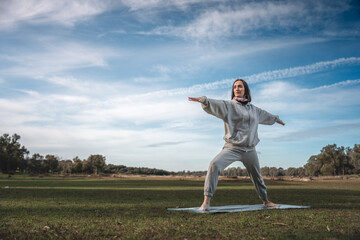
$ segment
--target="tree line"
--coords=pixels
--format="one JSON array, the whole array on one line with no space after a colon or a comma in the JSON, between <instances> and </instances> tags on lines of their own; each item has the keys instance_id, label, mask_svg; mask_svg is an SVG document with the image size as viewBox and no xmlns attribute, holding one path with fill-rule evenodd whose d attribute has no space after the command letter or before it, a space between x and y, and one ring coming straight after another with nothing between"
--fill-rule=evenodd
<instances>
[{"instance_id":1,"label":"tree line","mask_svg":"<svg viewBox=\"0 0 360 240\"><path fill-rule=\"evenodd\" d=\"M36 153L31 156L29 151L19 143L20 135L14 133L11 137L9 134L3 134L0 138L0 172L11 174L18 172L19 173L40 174L47 173L76 174L133 174L156 175L178 175L183 176L187 175L196 176L202 176L206 175L206 171L183 171L175 172L152 168L138 167L129 167L122 165L106 164L106 157L100 154L95 154L91 155L86 159L81 160L79 157L75 157L71 160L62 160L57 156L49 154L44 156ZM354 174L360 174L360 144L355 144L353 148L334 145L328 145L322 148L319 154L311 156L303 167L296 168L290 167L286 169L273 167L265 167L261 168L261 174L264 176L274 177L283 176L304 177L319 176L331 176ZM248 176L246 168L234 167L223 171L221 175L226 176Z\"/></svg>"},{"instance_id":2,"label":"tree line","mask_svg":"<svg viewBox=\"0 0 360 240\"><path fill-rule=\"evenodd\" d=\"M322 148L319 154L311 156L303 167L290 167L286 169L273 167L262 167L261 172L262 176L274 177L283 176L302 177L325 176L332 176L356 174L360 174L360 144L355 144L353 148L347 147L346 148L342 146L338 147L335 143L331 145L328 145ZM237 168L229 168L223 171L223 176L247 176L247 170L239 167Z\"/></svg>"},{"instance_id":3,"label":"tree line","mask_svg":"<svg viewBox=\"0 0 360 240\"><path fill-rule=\"evenodd\" d=\"M62 160L57 156L49 154L44 156L38 153L36 153L30 156L30 152L26 148L19 143L20 135L14 133L11 137L9 134L3 134L0 138L0 172L8 174L20 173L37 174L51 173L72 174L99 174L103 173L108 174L116 174L120 173L125 174L135 174L158 175L165 175L178 174L176 173L154 168L136 167L127 167L123 165L106 164L106 157L100 154L95 154L91 155L86 159L81 160L78 156L75 157L71 160Z\"/></svg>"},{"instance_id":4,"label":"tree line","mask_svg":"<svg viewBox=\"0 0 360 240\"><path fill-rule=\"evenodd\" d=\"M104 171L106 165L104 156L97 154L91 155L85 160L80 160L77 156L72 160L62 160L57 156L49 154L45 156L36 153L29 157L29 151L19 143L20 135L14 134L11 136L8 134L3 134L0 138L0 171L4 173L9 173L9 174L17 172L22 173L32 173L36 174L45 173L100 173Z\"/></svg>"}]
</instances>

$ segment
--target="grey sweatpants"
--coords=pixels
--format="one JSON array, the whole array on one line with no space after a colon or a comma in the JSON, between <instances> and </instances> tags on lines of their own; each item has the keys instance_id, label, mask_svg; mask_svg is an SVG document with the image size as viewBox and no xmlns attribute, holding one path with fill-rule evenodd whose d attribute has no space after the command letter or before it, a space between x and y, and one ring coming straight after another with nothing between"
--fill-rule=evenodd
<instances>
[{"instance_id":1,"label":"grey sweatpants","mask_svg":"<svg viewBox=\"0 0 360 240\"><path fill-rule=\"evenodd\" d=\"M256 151L255 150L247 152L240 150L235 147L229 147L225 145L221 152L211 161L206 177L204 187L204 195L212 197L216 189L218 182L218 177L225 168L235 161L242 161L248 172L258 194L261 199L263 200L267 199L267 195L266 186L261 175L261 171Z\"/></svg>"}]
</instances>

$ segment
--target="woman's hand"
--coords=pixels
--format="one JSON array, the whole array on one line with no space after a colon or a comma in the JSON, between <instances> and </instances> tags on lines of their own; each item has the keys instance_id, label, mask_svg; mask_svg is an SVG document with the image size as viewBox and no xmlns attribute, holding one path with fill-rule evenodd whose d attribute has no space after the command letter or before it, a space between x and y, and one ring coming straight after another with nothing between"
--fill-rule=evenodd
<instances>
[{"instance_id":1,"label":"woman's hand","mask_svg":"<svg viewBox=\"0 0 360 240\"><path fill-rule=\"evenodd\" d=\"M284 126L286 124L280 120L279 119L278 123Z\"/></svg>"},{"instance_id":2,"label":"woman's hand","mask_svg":"<svg viewBox=\"0 0 360 240\"><path fill-rule=\"evenodd\" d=\"M202 99L198 97L188 97L188 99L189 101L202 102Z\"/></svg>"}]
</instances>

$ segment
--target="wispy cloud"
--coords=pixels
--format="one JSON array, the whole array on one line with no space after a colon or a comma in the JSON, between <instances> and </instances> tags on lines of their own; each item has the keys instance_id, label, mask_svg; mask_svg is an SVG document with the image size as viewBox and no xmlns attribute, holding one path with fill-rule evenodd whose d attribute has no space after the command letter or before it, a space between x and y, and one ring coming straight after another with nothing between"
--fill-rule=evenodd
<instances>
[{"instance_id":1,"label":"wispy cloud","mask_svg":"<svg viewBox=\"0 0 360 240\"><path fill-rule=\"evenodd\" d=\"M55 75L47 77L40 77L36 79L47 82L55 85L60 87L64 87L67 90L71 90L68 92L77 92L77 94L82 94L87 96L91 95L93 98L104 95L105 93L108 95L115 94L115 93L119 94L119 89L125 86L120 83L102 83L94 80L77 78L73 76L60 76Z\"/></svg>"},{"instance_id":2,"label":"wispy cloud","mask_svg":"<svg viewBox=\"0 0 360 240\"><path fill-rule=\"evenodd\" d=\"M341 124L337 125L333 125L325 127L320 127L312 128L312 127L302 130L294 132L290 132L279 137L275 138L275 140L284 141L304 141L305 138L308 141L319 139L323 139L330 135L335 136L343 135L349 133L354 133L354 131L360 133L360 121L356 122L358 123Z\"/></svg>"},{"instance_id":3,"label":"wispy cloud","mask_svg":"<svg viewBox=\"0 0 360 240\"><path fill-rule=\"evenodd\" d=\"M356 79L354 80L347 80L339 82L333 84L325 85L318 87L310 89L304 89L301 91L316 91L326 89L332 88L345 86L350 85L355 85L360 83L360 79Z\"/></svg>"},{"instance_id":4,"label":"wispy cloud","mask_svg":"<svg viewBox=\"0 0 360 240\"><path fill-rule=\"evenodd\" d=\"M80 157L85 158L94 153L105 154L109 163L164 168L171 170L194 169L206 169L209 161L221 148L224 131L222 121L203 112L200 104L188 101L186 97L206 95L212 98L227 99L233 82L238 76L250 82L255 105L280 116L287 125L259 126L261 146L277 145L269 151L262 151L263 158L273 154L274 164L282 167L290 164L286 152L290 152L286 143L276 144L282 138L294 141L297 148L305 148L302 137L321 144L338 136L346 139L359 137L359 121L360 83L358 67L360 62L357 40L359 19L352 0L304 0L300 1L282 0L266 1L198 0L78 0L50 1L46 0L0 0L0 31L1 35L0 62L0 131L20 134L22 143L33 153L56 154L64 158ZM304 160L300 156L296 164ZM275 154L285 159L280 161ZM328 133L334 127L334 134Z\"/></svg>"},{"instance_id":5,"label":"wispy cloud","mask_svg":"<svg viewBox=\"0 0 360 240\"><path fill-rule=\"evenodd\" d=\"M61 25L67 27L73 27L76 23L84 21L111 10L118 9L128 9L128 11L134 13L137 17L137 12L141 11L143 16L145 11L146 18L139 15L139 18L150 20L148 16L154 15L154 11L159 10L176 8L176 9L184 11L188 9L190 5L199 4L207 4L210 2L222 2L219 0L213 0L209 1L199 0L173 0L169 1L165 0L155 0L147 1L143 0L131 1L123 0L119 1L111 0L104 1L98 0L68 0L58 1L36 0L4 0L0 6L0 30L11 29L23 23L36 25L43 24L52 24ZM112 31L105 33L105 35L111 33L124 33L122 29L119 31ZM103 33L100 37L104 35Z\"/></svg>"},{"instance_id":6,"label":"wispy cloud","mask_svg":"<svg viewBox=\"0 0 360 240\"><path fill-rule=\"evenodd\" d=\"M40 119L45 110L51 118L50 124L57 124L56 118L63 115L67 121L81 122L89 124L98 124L103 126L126 122L138 125L142 125L151 123L166 124L177 126L184 125L182 121L177 121L183 118L185 112L191 112L190 119L194 120L201 117L202 112L197 111L197 106L187 103L186 96L198 93L205 94L210 90L230 88L234 78L206 84L197 84L187 88L181 88L151 92L135 95L133 90L129 92L117 83L100 83L83 80L73 77L63 77L56 76L43 79L53 84L75 90L65 94L52 93L40 94L34 91L27 91L30 97L21 99L17 106L10 107L20 111L23 106L31 106L30 111ZM331 103L338 100L334 98L329 98L329 90L337 92L337 97L341 98L352 91L357 92L357 87L342 92L341 87L356 86L360 83L359 79L343 81L309 89L299 87L293 84L278 81L281 79L328 70L339 66L359 64L360 58L343 58L332 61L320 62L309 65L273 71L253 75L243 78L258 83L272 80L271 86L265 85L260 86L256 99L256 102L266 109L283 112L284 108L294 114L294 111L307 112L314 108L326 110ZM318 91L316 98L319 104L313 104L314 99L312 96L314 91ZM342 101L344 103L357 101L355 96ZM10 105L5 101L2 105L3 109ZM299 105L298 98L306 98ZM56 111L61 105L62 113ZM272 99L270 105L268 97ZM296 103L296 107L291 106ZM166 72L167 68L162 70Z\"/></svg>"},{"instance_id":7,"label":"wispy cloud","mask_svg":"<svg viewBox=\"0 0 360 240\"><path fill-rule=\"evenodd\" d=\"M312 64L301 66L270 71L265 72L241 77L250 83L258 83L268 81L278 80L304 75L315 73L343 66L360 65L360 57L351 57L349 58L341 58L330 61L325 61L319 62ZM232 83L237 78L232 78L208 83L198 84L185 88L179 88L173 89L163 90L132 96L133 97L159 97L168 96L185 95L204 92L204 91L211 90L227 88L231 87ZM126 96L125 98L120 98L125 101L127 98Z\"/></svg>"},{"instance_id":8,"label":"wispy cloud","mask_svg":"<svg viewBox=\"0 0 360 240\"><path fill-rule=\"evenodd\" d=\"M360 57L350 57L348 58L341 58L330 61L324 61L311 64L303 66L288 68L284 69L265 72L258 74L251 75L244 78L249 80L250 83L254 83L272 80L281 79L292 77L309 74L323 71L331 69L338 67L349 65L360 65Z\"/></svg>"},{"instance_id":9,"label":"wispy cloud","mask_svg":"<svg viewBox=\"0 0 360 240\"><path fill-rule=\"evenodd\" d=\"M115 34L124 34L128 33L124 30L115 30L107 32L106 32L98 35L97 37L101 38L108 35Z\"/></svg>"},{"instance_id":10,"label":"wispy cloud","mask_svg":"<svg viewBox=\"0 0 360 240\"><path fill-rule=\"evenodd\" d=\"M343 114L344 114L350 110L343 107L355 105L360 101L360 95L356 93L360 91L360 83L359 78L355 80L349 80L341 81L333 84L318 86L320 87L308 88L300 87L296 84L282 81L274 81L260 85L255 93L256 95L255 103L269 110L285 114L298 114L300 118L306 118L308 114L325 114L329 117L335 114ZM339 107L335 113L332 110L335 105ZM305 114L304 117L300 115Z\"/></svg>"},{"instance_id":11,"label":"wispy cloud","mask_svg":"<svg viewBox=\"0 0 360 240\"><path fill-rule=\"evenodd\" d=\"M38 52L36 51L29 52L29 49L22 51L16 50L12 50L11 53L0 55L0 58L12 64L15 66L1 70L2 73L16 75L32 77L42 77L68 70L92 67L106 67L108 59L116 54L115 51L105 47L97 47L82 43L58 41L55 43L51 43L47 42L42 42L42 50ZM122 55L118 53L118 56Z\"/></svg>"},{"instance_id":12,"label":"wispy cloud","mask_svg":"<svg viewBox=\"0 0 360 240\"><path fill-rule=\"evenodd\" d=\"M33 152L60 154L63 158L72 158L75 154L85 158L94 152L106 155L114 163L144 166L149 162L151 167L174 169L181 169L186 160L199 159L196 167L192 165L191 169L204 169L211 158L219 149L208 143L209 139L220 139L223 132L222 124L216 119L212 119L203 112L198 104L188 102L186 98L179 97L169 98L167 94L156 97L140 98L136 96L129 97L129 101L119 98L114 94L95 99L90 95L42 94L32 91L27 91L30 96L11 100L0 99L0 110L8 117L0 119L2 130L12 132L15 128L19 134L24 137L24 144ZM360 101L359 97L355 96L358 91L359 79L342 81L313 88L307 88L284 82L269 82L259 83L256 88L271 89L279 89L278 93L256 93L257 105L277 114L281 114L287 121L286 114L296 114L307 119L306 115L317 105L319 113L325 113L334 105L328 98L336 93L339 98L348 95L354 96L340 104L335 98L334 103L348 106L352 106ZM286 127L274 126L261 130L261 138L263 142L270 141L301 141L305 137L311 140L323 139L330 136L328 132L334 126L334 134L351 134L351 127L358 126L358 122L331 122L324 126L313 120L309 120L305 123L299 124L288 122ZM179 164L168 163L169 156L173 156L173 151L178 151L182 152L173 157ZM52 79L55 84L70 84L71 80ZM281 100L275 97L271 103L261 96L282 96ZM159 151L160 147L166 147L166 152ZM309 98L316 91L317 98ZM156 156L156 164L151 161ZM299 103L300 96L304 100ZM316 137L310 136L316 132ZM267 84L274 84L275 88ZM137 155L140 150L142 155Z\"/></svg>"},{"instance_id":13,"label":"wispy cloud","mask_svg":"<svg viewBox=\"0 0 360 240\"><path fill-rule=\"evenodd\" d=\"M283 121L286 122L286 127L274 131L266 127L260 126L261 134L264 139L272 139L278 141L303 141L326 140L330 137L350 136L360 132L360 122L356 114L356 109L360 101L360 96L358 93L360 90L360 82L358 78L354 80L347 80L312 88L308 88L291 83L282 81L277 81L261 84L255 93L256 97L255 105L275 114L278 114Z\"/></svg>"},{"instance_id":14,"label":"wispy cloud","mask_svg":"<svg viewBox=\"0 0 360 240\"><path fill-rule=\"evenodd\" d=\"M8 29L20 23L41 24L46 24L53 23L71 27L77 22L86 20L91 17L102 13L109 9L112 5L112 1L90 0L77 1L75 0L51 1L43 0L3 0L0 6L0 30L4 29Z\"/></svg>"},{"instance_id":15,"label":"wispy cloud","mask_svg":"<svg viewBox=\"0 0 360 240\"><path fill-rule=\"evenodd\" d=\"M187 142L185 141L179 141L175 142L161 142L148 145L145 147L161 147L165 146L176 145L181 144Z\"/></svg>"},{"instance_id":16,"label":"wispy cloud","mask_svg":"<svg viewBox=\"0 0 360 240\"><path fill-rule=\"evenodd\" d=\"M138 83L149 83L164 82L168 81L170 79L169 76L165 75L157 77L136 77L132 80L135 82Z\"/></svg>"},{"instance_id":17,"label":"wispy cloud","mask_svg":"<svg viewBox=\"0 0 360 240\"><path fill-rule=\"evenodd\" d=\"M32 93L32 98L19 101L0 101L0 110L9 117L0 121L4 131L16 128L18 133L25 137L24 144L34 152L59 154L66 158L72 158L74 153L84 158L95 152L104 154L113 161L132 166L138 164L143 167L155 155L158 163L149 166L165 168L176 169L181 168L181 164L175 165L166 163L171 151L183 150L173 158L183 163L188 159L198 158L199 169L205 168L208 161L219 149L212 149L208 146L199 147L205 141L212 139L220 139L223 132L222 125L218 120L209 118L197 103L187 103L186 99L170 98L164 95L162 99L133 99L132 103L117 100L113 98L95 101L84 98L64 95L39 95ZM349 86L359 86L358 78L310 89L285 85L281 88L283 92L291 92L289 88L299 90L284 96L282 102L274 101L268 106L257 96L259 106L263 107L267 110L282 109L282 114L292 109L297 109L297 114L305 116L310 108L300 106L305 104L328 106L333 104L326 99L329 90L335 89L339 97L348 94L352 95L351 91L358 91L358 88L345 89ZM342 122L338 120L322 125L305 117L308 121L302 124L288 123L286 127L279 126L272 126L261 130L261 140L266 141L296 141L324 139L335 134L353 134L354 129L358 129L359 123L355 121ZM299 95L306 99L313 91L318 91L319 97L298 103ZM158 152L159 147L167 147L165 152ZM136 153L141 150L142 154L141 160ZM280 106L283 102L287 104L284 109ZM359 100L355 98L350 106ZM327 107L320 110L326 113ZM38 124L28 125L30 121ZM275 86L279 86L278 82L274 82ZM206 118L206 122L198 120ZM133 127L129 127L128 123L132 123ZM209 147L208 152L202 152ZM269 89L267 85L263 89ZM31 141L27 139L31 135ZM98 139L102 139L100 145ZM24 109L24 105L29 107Z\"/></svg>"},{"instance_id":18,"label":"wispy cloud","mask_svg":"<svg viewBox=\"0 0 360 240\"><path fill-rule=\"evenodd\" d=\"M129 7L131 11L143 10L147 10L158 9L158 8L162 9L171 7L175 7L179 9L186 10L190 6L194 4L207 4L210 2L224 2L221 0L150 0L152 1L146 0L128 1L124 0L123 2L122 0L123 5Z\"/></svg>"},{"instance_id":19,"label":"wispy cloud","mask_svg":"<svg viewBox=\"0 0 360 240\"><path fill-rule=\"evenodd\" d=\"M288 33L295 32L306 32L309 30L313 30L320 26L325 27L331 18L343 12L349 8L349 4L345 1L338 1L330 5L325 1L318 1L314 4L309 1L289 1L271 2L266 1L254 3L243 3L230 7L225 6L214 9L210 8L206 8L202 14L191 22L182 26L164 26L158 27L144 34L167 35L194 40L205 40L221 38L233 36L252 35L257 35L274 30Z\"/></svg>"}]
</instances>

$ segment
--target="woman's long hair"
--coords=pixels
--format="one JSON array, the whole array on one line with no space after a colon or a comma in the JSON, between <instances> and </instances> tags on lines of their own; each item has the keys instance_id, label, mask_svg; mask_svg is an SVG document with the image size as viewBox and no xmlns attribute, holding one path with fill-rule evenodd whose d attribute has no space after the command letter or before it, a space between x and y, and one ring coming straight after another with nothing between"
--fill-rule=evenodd
<instances>
[{"instance_id":1,"label":"woman's long hair","mask_svg":"<svg viewBox=\"0 0 360 240\"><path fill-rule=\"evenodd\" d=\"M233 99L235 97L234 92L234 84L238 81L242 81L243 85L244 85L245 91L244 98L248 99L248 102L251 102L251 95L249 87L246 81L242 79L236 79L233 84L232 86L231 99Z\"/></svg>"}]
</instances>

